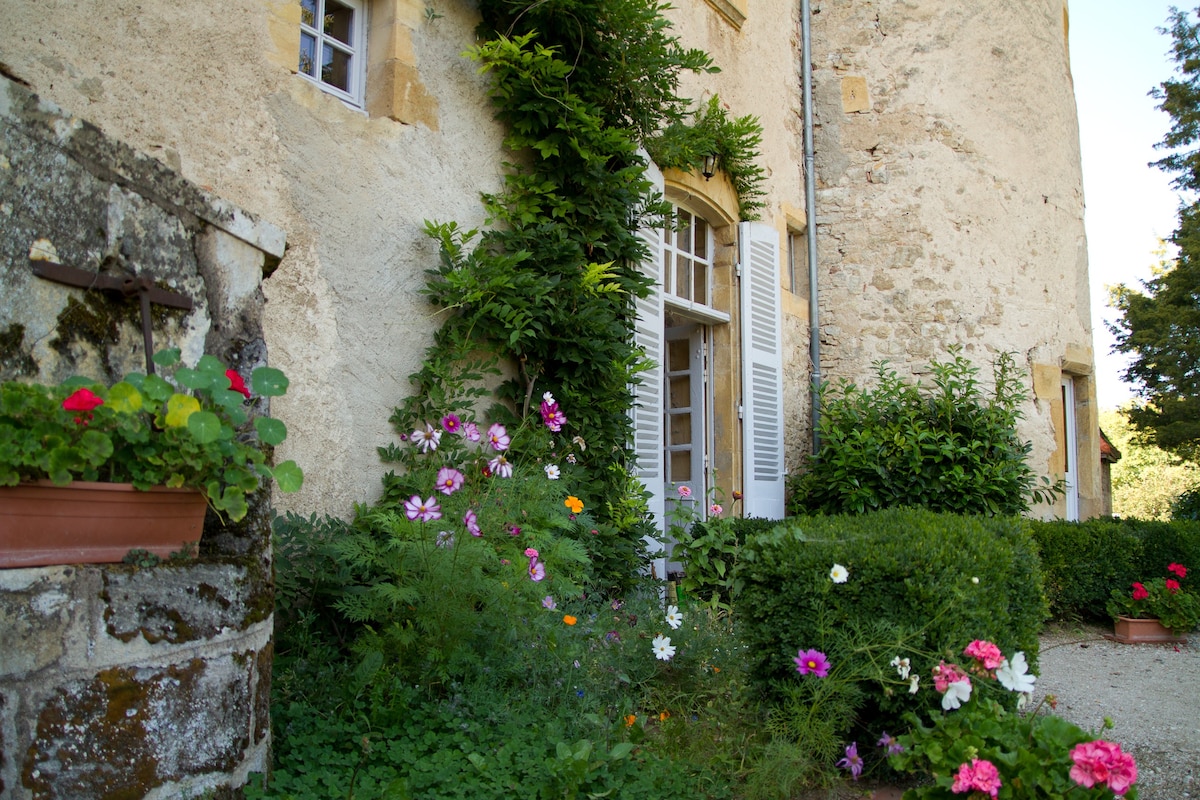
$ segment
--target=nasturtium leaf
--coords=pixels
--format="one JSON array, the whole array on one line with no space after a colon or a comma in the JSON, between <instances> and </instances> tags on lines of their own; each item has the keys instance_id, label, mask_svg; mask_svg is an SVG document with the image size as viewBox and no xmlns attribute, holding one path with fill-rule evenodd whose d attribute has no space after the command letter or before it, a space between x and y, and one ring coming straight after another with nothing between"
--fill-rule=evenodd
<instances>
[{"instance_id":1,"label":"nasturtium leaf","mask_svg":"<svg viewBox=\"0 0 1200 800\"><path fill-rule=\"evenodd\" d=\"M209 355L204 355L199 360L196 367L196 370L207 375L225 377L226 367L219 359ZM217 385L224 385L223 383Z\"/></svg>"},{"instance_id":2,"label":"nasturtium leaf","mask_svg":"<svg viewBox=\"0 0 1200 800\"><path fill-rule=\"evenodd\" d=\"M162 378L156 375L147 375L140 389L143 393L154 402L162 403L175 394L175 388L168 382Z\"/></svg>"},{"instance_id":3,"label":"nasturtium leaf","mask_svg":"<svg viewBox=\"0 0 1200 800\"><path fill-rule=\"evenodd\" d=\"M143 399L141 394L134 386L129 383L123 381L113 385L108 392L107 405L113 410L120 413L135 413L143 408Z\"/></svg>"},{"instance_id":4,"label":"nasturtium leaf","mask_svg":"<svg viewBox=\"0 0 1200 800\"><path fill-rule=\"evenodd\" d=\"M303 482L303 472L293 461L289 460L274 466L273 474L280 491L287 493L298 491L301 487Z\"/></svg>"},{"instance_id":5,"label":"nasturtium leaf","mask_svg":"<svg viewBox=\"0 0 1200 800\"><path fill-rule=\"evenodd\" d=\"M272 446L277 445L285 440L287 432L285 423L277 419L266 417L258 417L254 420L254 424L260 439L264 443Z\"/></svg>"},{"instance_id":6,"label":"nasturtium leaf","mask_svg":"<svg viewBox=\"0 0 1200 800\"><path fill-rule=\"evenodd\" d=\"M284 395L290 383L282 371L271 367L261 367L254 370L251 376L251 389L254 394L271 397Z\"/></svg>"},{"instance_id":7,"label":"nasturtium leaf","mask_svg":"<svg viewBox=\"0 0 1200 800\"><path fill-rule=\"evenodd\" d=\"M222 437L222 424L219 418L211 412L198 410L198 406L196 411L187 417L186 423L189 430L198 442L205 444L216 441Z\"/></svg>"},{"instance_id":8,"label":"nasturtium leaf","mask_svg":"<svg viewBox=\"0 0 1200 800\"><path fill-rule=\"evenodd\" d=\"M189 424L190 417L196 413L200 412L200 405L197 399L187 395L173 394L167 399L165 424L170 427L181 427Z\"/></svg>"},{"instance_id":9,"label":"nasturtium leaf","mask_svg":"<svg viewBox=\"0 0 1200 800\"><path fill-rule=\"evenodd\" d=\"M181 367L175 372L174 376L175 380L183 386L190 389L200 389L207 390L213 387L213 378L211 374L203 372L187 367Z\"/></svg>"},{"instance_id":10,"label":"nasturtium leaf","mask_svg":"<svg viewBox=\"0 0 1200 800\"><path fill-rule=\"evenodd\" d=\"M179 362L181 357L181 352L179 348L170 348L155 353L152 357L152 361L157 365L163 367L169 367Z\"/></svg>"}]
</instances>

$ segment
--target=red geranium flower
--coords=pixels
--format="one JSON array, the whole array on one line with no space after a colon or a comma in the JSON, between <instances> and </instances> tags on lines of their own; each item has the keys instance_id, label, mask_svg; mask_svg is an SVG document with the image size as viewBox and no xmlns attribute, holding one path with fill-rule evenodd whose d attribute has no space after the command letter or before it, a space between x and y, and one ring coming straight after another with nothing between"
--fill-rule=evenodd
<instances>
[{"instance_id":1,"label":"red geranium flower","mask_svg":"<svg viewBox=\"0 0 1200 800\"><path fill-rule=\"evenodd\" d=\"M1172 563L1168 565L1167 570L1180 578L1185 578L1187 574L1187 568L1178 563Z\"/></svg>"},{"instance_id":2,"label":"red geranium flower","mask_svg":"<svg viewBox=\"0 0 1200 800\"><path fill-rule=\"evenodd\" d=\"M1181 588L1179 583L1172 579L1168 579L1165 581L1165 585L1168 591L1173 594L1178 592Z\"/></svg>"},{"instance_id":3,"label":"red geranium flower","mask_svg":"<svg viewBox=\"0 0 1200 800\"><path fill-rule=\"evenodd\" d=\"M80 388L62 402L62 406L66 411L89 412L99 406L104 404L103 399L96 395L90 390L86 388Z\"/></svg>"},{"instance_id":4,"label":"red geranium flower","mask_svg":"<svg viewBox=\"0 0 1200 800\"><path fill-rule=\"evenodd\" d=\"M1132 597L1133 600L1144 600L1149 597L1149 593L1141 582L1134 582L1132 585L1133 590Z\"/></svg>"},{"instance_id":5,"label":"red geranium flower","mask_svg":"<svg viewBox=\"0 0 1200 800\"><path fill-rule=\"evenodd\" d=\"M234 369L228 369L225 374L230 381L230 390L243 394L245 398L250 399L250 392L246 386L242 377Z\"/></svg>"}]
</instances>

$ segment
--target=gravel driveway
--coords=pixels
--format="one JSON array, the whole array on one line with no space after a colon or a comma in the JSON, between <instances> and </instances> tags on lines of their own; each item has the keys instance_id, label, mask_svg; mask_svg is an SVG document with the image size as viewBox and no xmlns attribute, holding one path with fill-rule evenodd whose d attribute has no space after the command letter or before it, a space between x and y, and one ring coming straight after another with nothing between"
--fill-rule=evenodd
<instances>
[{"instance_id":1,"label":"gravel driveway","mask_svg":"<svg viewBox=\"0 0 1200 800\"><path fill-rule=\"evenodd\" d=\"M1139 800L1200 800L1200 633L1193 633L1187 645L1120 644L1103 638L1111 627L1079 626L1051 626L1041 638L1040 668L1035 703L1044 693L1057 696L1057 714L1088 730L1098 732L1107 716L1114 726L1104 736L1135 756L1139 772Z\"/></svg>"}]
</instances>

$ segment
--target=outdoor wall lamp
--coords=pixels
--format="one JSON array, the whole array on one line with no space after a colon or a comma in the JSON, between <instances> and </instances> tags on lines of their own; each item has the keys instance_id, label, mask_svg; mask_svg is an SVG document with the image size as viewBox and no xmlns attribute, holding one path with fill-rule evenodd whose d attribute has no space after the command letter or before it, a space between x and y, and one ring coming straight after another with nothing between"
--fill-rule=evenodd
<instances>
[{"instance_id":1,"label":"outdoor wall lamp","mask_svg":"<svg viewBox=\"0 0 1200 800\"><path fill-rule=\"evenodd\" d=\"M705 177L706 181L712 178L715 172L718 159L718 155L714 153L705 155L702 170L702 175Z\"/></svg>"}]
</instances>

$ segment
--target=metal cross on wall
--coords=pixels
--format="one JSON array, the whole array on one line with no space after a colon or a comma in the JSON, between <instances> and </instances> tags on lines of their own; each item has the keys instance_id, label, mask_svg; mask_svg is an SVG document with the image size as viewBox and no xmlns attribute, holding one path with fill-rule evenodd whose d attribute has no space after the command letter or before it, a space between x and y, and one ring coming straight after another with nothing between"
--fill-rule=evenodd
<instances>
[{"instance_id":1,"label":"metal cross on wall","mask_svg":"<svg viewBox=\"0 0 1200 800\"><path fill-rule=\"evenodd\" d=\"M154 374L151 305L154 304L187 310L193 309L193 301L185 295L169 291L155 286L152 279L144 275L130 275L124 277L86 270L31 256L30 262L33 273L42 278L71 286L119 293L126 298L137 296L140 304L141 322L145 351L147 374Z\"/></svg>"}]
</instances>

